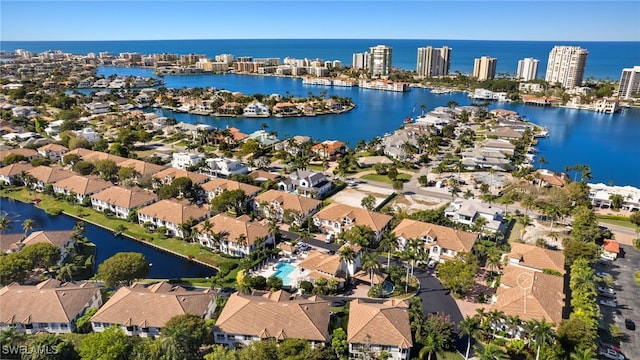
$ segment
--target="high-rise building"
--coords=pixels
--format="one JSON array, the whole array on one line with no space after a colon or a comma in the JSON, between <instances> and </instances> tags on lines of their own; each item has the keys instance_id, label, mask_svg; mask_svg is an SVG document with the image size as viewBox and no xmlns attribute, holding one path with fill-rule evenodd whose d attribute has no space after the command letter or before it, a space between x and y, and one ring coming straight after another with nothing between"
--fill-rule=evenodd
<instances>
[{"instance_id":1,"label":"high-rise building","mask_svg":"<svg viewBox=\"0 0 640 360\"><path fill-rule=\"evenodd\" d=\"M474 62L473 76L480 80L480 81L489 79L493 79L495 77L496 69L497 59L486 56L484 56L475 59Z\"/></svg>"},{"instance_id":2,"label":"high-rise building","mask_svg":"<svg viewBox=\"0 0 640 360\"><path fill-rule=\"evenodd\" d=\"M516 78L520 80L528 81L536 79L539 60L532 58L526 58L518 61L518 65Z\"/></svg>"},{"instance_id":3,"label":"high-rise building","mask_svg":"<svg viewBox=\"0 0 640 360\"><path fill-rule=\"evenodd\" d=\"M428 77L449 75L451 50L449 47L445 46L441 48L434 48L429 46L422 48L418 48L417 61L417 67L416 69L418 76L423 76Z\"/></svg>"},{"instance_id":4,"label":"high-rise building","mask_svg":"<svg viewBox=\"0 0 640 360\"><path fill-rule=\"evenodd\" d=\"M619 84L618 98L627 100L640 97L640 66L635 66L632 68L626 68L622 70L622 72Z\"/></svg>"},{"instance_id":5,"label":"high-rise building","mask_svg":"<svg viewBox=\"0 0 640 360\"><path fill-rule=\"evenodd\" d=\"M576 46L556 46L550 51L545 80L551 84L560 83L563 88L572 88L581 85L583 78L588 51Z\"/></svg>"},{"instance_id":6,"label":"high-rise building","mask_svg":"<svg viewBox=\"0 0 640 360\"><path fill-rule=\"evenodd\" d=\"M353 54L352 63L352 69L356 70L363 69L365 70L368 69L369 61L369 55L368 51L363 53L355 53Z\"/></svg>"},{"instance_id":7,"label":"high-rise building","mask_svg":"<svg viewBox=\"0 0 640 360\"><path fill-rule=\"evenodd\" d=\"M369 67L368 69L371 76L385 76L390 74L391 70L392 50L390 47L383 45L378 45L370 48L369 53Z\"/></svg>"}]
</instances>

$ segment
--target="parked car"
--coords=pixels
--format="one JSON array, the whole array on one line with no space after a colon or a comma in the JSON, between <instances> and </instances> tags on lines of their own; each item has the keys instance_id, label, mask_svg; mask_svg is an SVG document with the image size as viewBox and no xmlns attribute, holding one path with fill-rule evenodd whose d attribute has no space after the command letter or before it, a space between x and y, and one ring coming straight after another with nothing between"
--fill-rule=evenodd
<instances>
[{"instance_id":1,"label":"parked car","mask_svg":"<svg viewBox=\"0 0 640 360\"><path fill-rule=\"evenodd\" d=\"M606 287L597 287L597 289L598 293L602 294L606 294L615 295L615 291L613 289Z\"/></svg>"},{"instance_id":2,"label":"parked car","mask_svg":"<svg viewBox=\"0 0 640 360\"><path fill-rule=\"evenodd\" d=\"M611 300L600 300L599 303L601 305L614 308L617 307L617 303L615 301Z\"/></svg>"},{"instance_id":3,"label":"parked car","mask_svg":"<svg viewBox=\"0 0 640 360\"><path fill-rule=\"evenodd\" d=\"M636 326L633 320L629 319L625 319L625 325L626 329L631 330L635 330Z\"/></svg>"},{"instance_id":4,"label":"parked car","mask_svg":"<svg viewBox=\"0 0 640 360\"><path fill-rule=\"evenodd\" d=\"M623 360L626 358L622 354L611 349L600 349L598 353L598 355L603 356L609 359L618 360Z\"/></svg>"},{"instance_id":5,"label":"parked car","mask_svg":"<svg viewBox=\"0 0 640 360\"><path fill-rule=\"evenodd\" d=\"M616 352L620 352L620 347L611 344L603 343L599 343L599 348L602 349L610 349Z\"/></svg>"},{"instance_id":6,"label":"parked car","mask_svg":"<svg viewBox=\"0 0 640 360\"><path fill-rule=\"evenodd\" d=\"M327 243L328 244L332 242L333 238L333 234L328 234L325 239L325 243Z\"/></svg>"},{"instance_id":7,"label":"parked car","mask_svg":"<svg viewBox=\"0 0 640 360\"><path fill-rule=\"evenodd\" d=\"M612 276L609 273L603 272L596 272L595 275L599 277L603 277Z\"/></svg>"},{"instance_id":8,"label":"parked car","mask_svg":"<svg viewBox=\"0 0 640 360\"><path fill-rule=\"evenodd\" d=\"M431 261L430 259L427 265L428 268L431 269L435 268L436 264L435 260L431 259Z\"/></svg>"},{"instance_id":9,"label":"parked car","mask_svg":"<svg viewBox=\"0 0 640 360\"><path fill-rule=\"evenodd\" d=\"M602 254L600 255L601 259L613 261L615 260L614 256L609 254Z\"/></svg>"}]
</instances>

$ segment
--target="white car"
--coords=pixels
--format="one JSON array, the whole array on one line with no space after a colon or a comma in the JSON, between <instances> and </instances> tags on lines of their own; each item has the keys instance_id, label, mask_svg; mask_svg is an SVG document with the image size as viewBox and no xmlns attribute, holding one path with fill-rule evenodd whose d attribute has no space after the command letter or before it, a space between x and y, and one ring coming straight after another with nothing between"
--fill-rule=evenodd
<instances>
[{"instance_id":1,"label":"white car","mask_svg":"<svg viewBox=\"0 0 640 360\"><path fill-rule=\"evenodd\" d=\"M602 294L604 294L615 295L615 291L613 289L606 287L597 287L597 291Z\"/></svg>"},{"instance_id":2,"label":"white car","mask_svg":"<svg viewBox=\"0 0 640 360\"><path fill-rule=\"evenodd\" d=\"M617 307L617 303L615 301L611 300L600 300L599 303L601 305L609 307L613 307L613 308Z\"/></svg>"},{"instance_id":3,"label":"white car","mask_svg":"<svg viewBox=\"0 0 640 360\"><path fill-rule=\"evenodd\" d=\"M436 264L435 260L431 259L431 261L430 259L427 265L428 268L431 269L435 268Z\"/></svg>"},{"instance_id":4,"label":"white car","mask_svg":"<svg viewBox=\"0 0 640 360\"><path fill-rule=\"evenodd\" d=\"M609 349L600 349L598 353L601 356L603 356L609 359L618 360L623 360L626 358L620 353L619 353L612 349L608 348Z\"/></svg>"},{"instance_id":5,"label":"white car","mask_svg":"<svg viewBox=\"0 0 640 360\"><path fill-rule=\"evenodd\" d=\"M604 272L596 272L595 275L602 278L603 277L612 276L608 273Z\"/></svg>"}]
</instances>

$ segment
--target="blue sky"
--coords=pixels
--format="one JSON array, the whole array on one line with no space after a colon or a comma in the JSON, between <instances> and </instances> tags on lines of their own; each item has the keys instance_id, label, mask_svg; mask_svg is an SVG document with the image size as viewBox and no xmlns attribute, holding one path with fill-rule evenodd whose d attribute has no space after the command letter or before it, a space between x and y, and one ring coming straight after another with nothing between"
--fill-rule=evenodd
<instances>
[{"instance_id":1,"label":"blue sky","mask_svg":"<svg viewBox=\"0 0 640 360\"><path fill-rule=\"evenodd\" d=\"M623 41L640 41L640 1L455 1L375 1L302 0L280 1L172 1L168 0L110 1L85 0L81 1L62 1L0 0L0 41L29 40L127 40L201 39L320 38L508 40Z\"/></svg>"}]
</instances>

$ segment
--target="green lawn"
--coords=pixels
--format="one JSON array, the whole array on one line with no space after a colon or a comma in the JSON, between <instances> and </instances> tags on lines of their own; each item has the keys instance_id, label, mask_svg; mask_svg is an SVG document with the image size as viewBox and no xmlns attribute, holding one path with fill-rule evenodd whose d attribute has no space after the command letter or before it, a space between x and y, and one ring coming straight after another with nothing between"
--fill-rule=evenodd
<instances>
[{"instance_id":1,"label":"green lawn","mask_svg":"<svg viewBox=\"0 0 640 360\"><path fill-rule=\"evenodd\" d=\"M360 178L372 181L373 181L386 183L391 185L394 182L386 175L370 174L366 174ZM401 173L397 175L397 180L399 180L405 182L409 181L412 175Z\"/></svg>"},{"instance_id":2,"label":"green lawn","mask_svg":"<svg viewBox=\"0 0 640 360\"><path fill-rule=\"evenodd\" d=\"M615 225L624 227L632 229L636 229L636 226L630 222L626 220L610 219L602 218L598 217L598 222L600 222Z\"/></svg>"}]
</instances>

